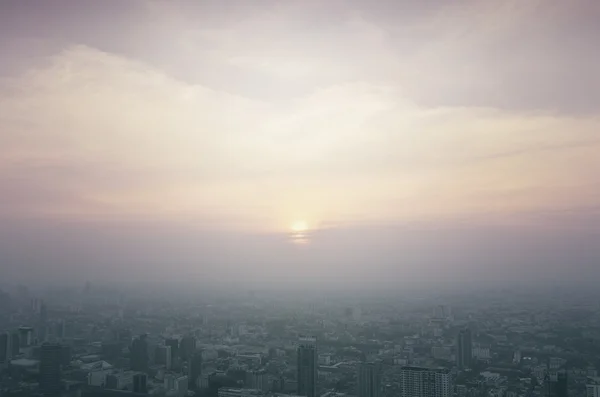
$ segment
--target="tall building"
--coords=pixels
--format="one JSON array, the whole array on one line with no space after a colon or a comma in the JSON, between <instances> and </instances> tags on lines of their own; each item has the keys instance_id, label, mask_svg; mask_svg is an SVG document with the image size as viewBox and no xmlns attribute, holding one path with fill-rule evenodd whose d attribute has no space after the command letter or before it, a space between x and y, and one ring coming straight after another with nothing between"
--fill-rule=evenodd
<instances>
[{"instance_id":1,"label":"tall building","mask_svg":"<svg viewBox=\"0 0 600 397\"><path fill-rule=\"evenodd\" d=\"M546 379L547 397L568 397L568 376L566 371L551 371Z\"/></svg>"},{"instance_id":2,"label":"tall building","mask_svg":"<svg viewBox=\"0 0 600 397\"><path fill-rule=\"evenodd\" d=\"M61 380L61 371L62 349L61 344L56 344L44 343L41 347L40 355L39 384L40 390L44 396L52 397L56 396L60 396L62 387Z\"/></svg>"},{"instance_id":3,"label":"tall building","mask_svg":"<svg viewBox=\"0 0 600 397\"><path fill-rule=\"evenodd\" d=\"M171 355L172 359L175 359L179 357L179 339L175 338L168 338L170 339L166 339L164 344L171 347Z\"/></svg>"},{"instance_id":4,"label":"tall building","mask_svg":"<svg viewBox=\"0 0 600 397\"><path fill-rule=\"evenodd\" d=\"M471 368L472 362L472 338L470 329L467 328L459 332L457 339L457 349L456 356L457 366L461 369L466 369Z\"/></svg>"},{"instance_id":5,"label":"tall building","mask_svg":"<svg viewBox=\"0 0 600 397\"><path fill-rule=\"evenodd\" d=\"M32 345L33 343L33 328L24 326L23 326L18 329L20 344L21 347L28 347Z\"/></svg>"},{"instance_id":6,"label":"tall building","mask_svg":"<svg viewBox=\"0 0 600 397\"><path fill-rule=\"evenodd\" d=\"M318 357L317 348L317 341L315 337L301 337L299 340L299 345L297 351L297 383L298 381L297 393L299 396L316 397L317 391L317 361Z\"/></svg>"},{"instance_id":7,"label":"tall building","mask_svg":"<svg viewBox=\"0 0 600 397\"><path fill-rule=\"evenodd\" d=\"M196 352L189 360L188 368L188 372L189 388L194 389L198 388L199 379L202 373L202 352Z\"/></svg>"},{"instance_id":8,"label":"tall building","mask_svg":"<svg viewBox=\"0 0 600 397\"><path fill-rule=\"evenodd\" d=\"M380 393L381 382L380 367L378 363L368 363L364 362L359 364L358 369L358 397L379 397Z\"/></svg>"},{"instance_id":9,"label":"tall building","mask_svg":"<svg viewBox=\"0 0 600 397\"><path fill-rule=\"evenodd\" d=\"M195 353L196 347L196 338L192 335L187 335L182 338L179 348L180 356L183 360L188 360Z\"/></svg>"},{"instance_id":10,"label":"tall building","mask_svg":"<svg viewBox=\"0 0 600 397\"><path fill-rule=\"evenodd\" d=\"M148 343L146 335L141 335L133 341L130 348L130 366L133 371L138 371L143 372L147 371L149 364Z\"/></svg>"},{"instance_id":11,"label":"tall building","mask_svg":"<svg viewBox=\"0 0 600 397\"><path fill-rule=\"evenodd\" d=\"M266 370L258 370L254 371L250 371L246 373L246 379L244 383L244 387L246 388L265 391L266 392L271 390L272 386L269 382L268 374Z\"/></svg>"},{"instance_id":12,"label":"tall building","mask_svg":"<svg viewBox=\"0 0 600 397\"><path fill-rule=\"evenodd\" d=\"M11 339L10 346L11 344L11 353L13 358L19 355L20 351L20 337L18 331L13 331L10 337Z\"/></svg>"},{"instance_id":13,"label":"tall building","mask_svg":"<svg viewBox=\"0 0 600 397\"><path fill-rule=\"evenodd\" d=\"M174 384L174 388L176 392L178 397L183 397L187 395L188 389L188 377L186 376L180 376L175 379Z\"/></svg>"},{"instance_id":14,"label":"tall building","mask_svg":"<svg viewBox=\"0 0 600 397\"><path fill-rule=\"evenodd\" d=\"M40 342L44 342L47 340L48 334L47 330L48 326L48 311L47 307L43 302L40 307L39 321L38 326L38 338Z\"/></svg>"},{"instance_id":15,"label":"tall building","mask_svg":"<svg viewBox=\"0 0 600 397\"><path fill-rule=\"evenodd\" d=\"M140 393L145 394L148 392L147 383L147 375L142 373L140 373L133 376L133 392L136 393Z\"/></svg>"},{"instance_id":16,"label":"tall building","mask_svg":"<svg viewBox=\"0 0 600 397\"><path fill-rule=\"evenodd\" d=\"M164 345L166 346L157 346L156 349L155 356L155 360L157 364L160 364L165 366L167 370L171 370L172 360L172 355L171 348L172 347Z\"/></svg>"},{"instance_id":17,"label":"tall building","mask_svg":"<svg viewBox=\"0 0 600 397\"><path fill-rule=\"evenodd\" d=\"M586 397L600 397L600 378L598 377L589 377L587 378L586 391Z\"/></svg>"},{"instance_id":18,"label":"tall building","mask_svg":"<svg viewBox=\"0 0 600 397\"><path fill-rule=\"evenodd\" d=\"M12 357L11 340L11 335L7 332L5 333L0 334L0 364L4 364L9 362L11 357Z\"/></svg>"},{"instance_id":19,"label":"tall building","mask_svg":"<svg viewBox=\"0 0 600 397\"><path fill-rule=\"evenodd\" d=\"M401 367L400 386L400 397L451 397L451 379L449 370L445 369L434 369L418 367Z\"/></svg>"}]
</instances>

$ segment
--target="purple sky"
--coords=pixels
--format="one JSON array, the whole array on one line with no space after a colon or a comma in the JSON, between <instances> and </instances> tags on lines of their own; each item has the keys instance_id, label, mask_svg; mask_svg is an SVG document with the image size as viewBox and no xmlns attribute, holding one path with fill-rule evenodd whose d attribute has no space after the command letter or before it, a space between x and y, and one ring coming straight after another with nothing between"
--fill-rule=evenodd
<instances>
[{"instance_id":1,"label":"purple sky","mask_svg":"<svg viewBox=\"0 0 600 397\"><path fill-rule=\"evenodd\" d=\"M600 3L593 0L469 0L296 1L10 0L0 2L0 272L11 280L99 280L134 279L188 281L236 280L252 284L412 285L429 282L450 284L511 283L518 279L541 283L556 279L576 282L600 275L600 113L600 24Z\"/></svg>"}]
</instances>

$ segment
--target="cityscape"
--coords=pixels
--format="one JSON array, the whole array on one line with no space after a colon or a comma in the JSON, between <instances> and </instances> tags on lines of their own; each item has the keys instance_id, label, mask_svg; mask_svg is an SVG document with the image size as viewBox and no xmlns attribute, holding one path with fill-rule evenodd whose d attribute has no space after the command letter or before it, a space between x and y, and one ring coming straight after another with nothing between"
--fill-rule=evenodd
<instances>
[{"instance_id":1,"label":"cityscape","mask_svg":"<svg viewBox=\"0 0 600 397\"><path fill-rule=\"evenodd\" d=\"M0 397L600 397L600 0L0 0Z\"/></svg>"},{"instance_id":2,"label":"cityscape","mask_svg":"<svg viewBox=\"0 0 600 397\"><path fill-rule=\"evenodd\" d=\"M574 396L597 397L600 392L600 301L588 292L557 293L551 290L491 290L442 296L321 293L292 299L274 291L229 291L225 293L150 297L148 292L124 291L87 283L84 287L49 290L42 297L22 285L3 293L2 308L4 334L0 334L1 396L203 396L207 397L292 396L321 397L432 397L515 397L528 396L557 397Z\"/></svg>"}]
</instances>

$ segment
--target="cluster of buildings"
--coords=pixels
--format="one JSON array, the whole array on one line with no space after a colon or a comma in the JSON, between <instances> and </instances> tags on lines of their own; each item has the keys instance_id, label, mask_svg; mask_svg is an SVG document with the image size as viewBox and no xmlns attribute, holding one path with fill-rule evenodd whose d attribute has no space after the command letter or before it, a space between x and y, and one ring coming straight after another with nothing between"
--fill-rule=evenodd
<instances>
[{"instance_id":1,"label":"cluster of buildings","mask_svg":"<svg viewBox=\"0 0 600 397\"><path fill-rule=\"evenodd\" d=\"M271 297L233 297L175 302L170 298L142 298L125 300L118 294L95 294L87 287L76 309L72 307L73 298L36 299L11 311L0 335L0 391L2 396L93 397L131 396L212 397L600 397L600 388L594 340L600 340L600 334L593 330L600 325L600 318L583 316L572 323L573 327L587 326L581 335L564 336L560 320L548 311L512 309L496 305L494 315L481 303L455 301L454 308L433 302L427 307L422 302L384 304L379 301L356 308L348 306L348 301L291 300L274 306Z\"/></svg>"}]
</instances>

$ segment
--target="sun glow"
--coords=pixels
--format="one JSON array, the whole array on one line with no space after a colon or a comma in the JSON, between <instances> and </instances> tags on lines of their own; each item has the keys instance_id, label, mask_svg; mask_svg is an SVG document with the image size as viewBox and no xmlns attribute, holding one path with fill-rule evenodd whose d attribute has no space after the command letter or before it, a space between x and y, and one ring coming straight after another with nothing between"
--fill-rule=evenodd
<instances>
[{"instance_id":1,"label":"sun glow","mask_svg":"<svg viewBox=\"0 0 600 397\"><path fill-rule=\"evenodd\" d=\"M306 221L295 221L291 226L290 241L297 245L304 245L309 243L309 227Z\"/></svg>"},{"instance_id":2,"label":"sun glow","mask_svg":"<svg viewBox=\"0 0 600 397\"><path fill-rule=\"evenodd\" d=\"M308 225L306 221L297 221L292 224L291 229L294 232L304 232L308 230Z\"/></svg>"}]
</instances>

